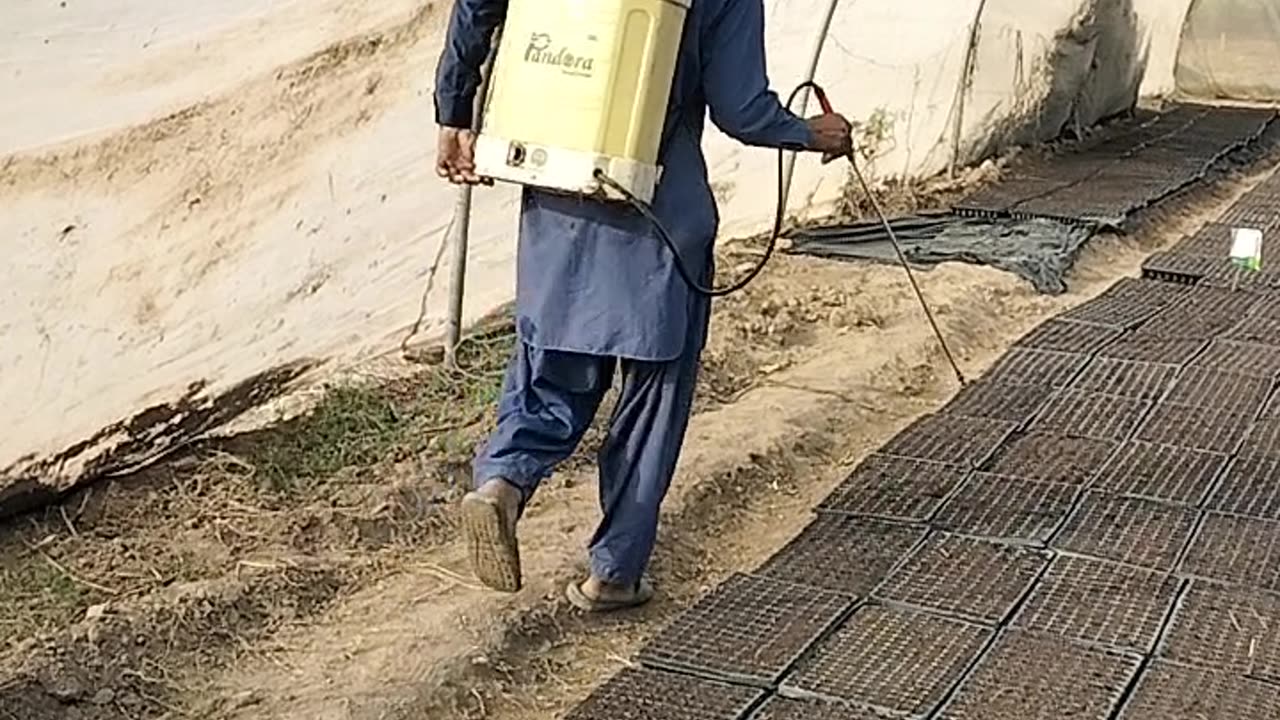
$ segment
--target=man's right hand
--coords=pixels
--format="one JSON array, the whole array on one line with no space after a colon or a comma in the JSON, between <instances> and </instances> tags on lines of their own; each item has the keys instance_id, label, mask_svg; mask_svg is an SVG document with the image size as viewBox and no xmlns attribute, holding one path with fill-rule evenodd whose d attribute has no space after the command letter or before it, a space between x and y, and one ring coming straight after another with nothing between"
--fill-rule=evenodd
<instances>
[{"instance_id":1,"label":"man's right hand","mask_svg":"<svg viewBox=\"0 0 1280 720\"><path fill-rule=\"evenodd\" d=\"M852 153L852 127L849 121L841 115L833 113L810 117L806 122L813 137L813 143L812 150L823 154L823 162L829 162L835 159L847 156Z\"/></svg>"},{"instance_id":2,"label":"man's right hand","mask_svg":"<svg viewBox=\"0 0 1280 720\"><path fill-rule=\"evenodd\" d=\"M480 184L483 180L475 174L474 152L475 148L475 133L469 129L450 127L441 127L439 131L437 155L437 175L455 184Z\"/></svg>"}]
</instances>

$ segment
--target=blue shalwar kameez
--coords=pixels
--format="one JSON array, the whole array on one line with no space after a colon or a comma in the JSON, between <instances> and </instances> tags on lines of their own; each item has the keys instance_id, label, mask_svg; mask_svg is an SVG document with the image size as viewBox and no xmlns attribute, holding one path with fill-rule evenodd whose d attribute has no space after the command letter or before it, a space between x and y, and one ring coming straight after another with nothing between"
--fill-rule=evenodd
<instances>
[{"instance_id":1,"label":"blue shalwar kameez","mask_svg":"<svg viewBox=\"0 0 1280 720\"><path fill-rule=\"evenodd\" d=\"M684 284L667 249L642 217L623 206L526 189L523 195L517 265L516 324L519 338L499 402L498 426L474 461L476 484L500 477L518 488L526 503L543 479L576 448L619 371L622 389L599 459L599 490L603 519L590 543L591 571L599 580L618 585L635 584L645 571L655 540L660 507L674 472L688 421L710 314L709 300ZM806 123L784 109L767 84L763 0L694 0L686 22L659 158L665 170L652 203L691 271L710 284L718 216L701 147L705 115L732 138L754 146L804 148L812 143ZM469 127L481 69L489 51L492 32L505 16L507 0L456 0L434 92L439 125Z\"/></svg>"}]
</instances>

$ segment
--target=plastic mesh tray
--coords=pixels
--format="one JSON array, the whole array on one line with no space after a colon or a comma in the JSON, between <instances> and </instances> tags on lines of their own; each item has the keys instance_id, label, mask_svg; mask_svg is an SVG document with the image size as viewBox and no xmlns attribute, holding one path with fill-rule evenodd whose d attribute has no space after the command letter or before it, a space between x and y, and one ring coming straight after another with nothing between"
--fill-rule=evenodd
<instances>
[{"instance_id":1,"label":"plastic mesh tray","mask_svg":"<svg viewBox=\"0 0 1280 720\"><path fill-rule=\"evenodd\" d=\"M883 710L896 715L924 717L939 704L988 643L993 631L975 624L934 616L915 610L871 605L859 609L846 624L820 643L783 683L781 691L786 696L832 699Z\"/></svg>"},{"instance_id":2,"label":"plastic mesh tray","mask_svg":"<svg viewBox=\"0 0 1280 720\"><path fill-rule=\"evenodd\" d=\"M1010 631L998 641L938 717L945 720L1106 720L1137 672L1140 659L1054 637L1019 631Z\"/></svg>"},{"instance_id":3,"label":"plastic mesh tray","mask_svg":"<svg viewBox=\"0 0 1280 720\"><path fill-rule=\"evenodd\" d=\"M1263 108L1225 108L1215 107L1198 117L1191 129L1201 133L1217 145L1224 145L1231 141L1241 142L1258 137L1277 114L1274 110Z\"/></svg>"},{"instance_id":4,"label":"plastic mesh tray","mask_svg":"<svg viewBox=\"0 0 1280 720\"><path fill-rule=\"evenodd\" d=\"M1198 287L1189 289L1178 300L1176 307L1182 314L1210 320L1221 321L1233 324L1241 317L1249 313L1261 301L1259 297L1225 288Z\"/></svg>"},{"instance_id":5,"label":"plastic mesh tray","mask_svg":"<svg viewBox=\"0 0 1280 720\"><path fill-rule=\"evenodd\" d=\"M924 527L903 525L876 520L834 515L819 515L809 526L769 560L754 574L796 584L812 586L856 596L867 596L910 551L922 541L927 531Z\"/></svg>"},{"instance_id":6,"label":"plastic mesh tray","mask_svg":"<svg viewBox=\"0 0 1280 720\"><path fill-rule=\"evenodd\" d=\"M1052 393L1052 387L1044 386L1015 384L981 381L963 389L943 410L947 413L1012 422L1021 425L1033 418Z\"/></svg>"},{"instance_id":7,"label":"plastic mesh tray","mask_svg":"<svg viewBox=\"0 0 1280 720\"><path fill-rule=\"evenodd\" d=\"M1059 315L1059 319L1098 324L1123 329L1127 329L1137 326L1170 304L1175 302L1186 292L1185 288L1155 281L1130 278L1124 278L1096 297Z\"/></svg>"},{"instance_id":8,"label":"plastic mesh tray","mask_svg":"<svg viewBox=\"0 0 1280 720\"><path fill-rule=\"evenodd\" d=\"M1236 458L1228 469L1208 504L1208 508L1226 513L1272 520L1280 520L1280 459L1260 456L1245 456Z\"/></svg>"},{"instance_id":9,"label":"plastic mesh tray","mask_svg":"<svg viewBox=\"0 0 1280 720\"><path fill-rule=\"evenodd\" d=\"M1251 306L1244 318L1256 318L1280 321L1280 294L1272 292L1262 294ZM1272 345L1279 339L1271 337ZM1276 126L1280 129L1280 123Z\"/></svg>"},{"instance_id":10,"label":"plastic mesh tray","mask_svg":"<svg viewBox=\"0 0 1280 720\"><path fill-rule=\"evenodd\" d=\"M1097 298L1110 298L1125 299L1159 308L1168 306L1184 299L1190 291L1186 288L1138 278L1125 278L1118 280Z\"/></svg>"},{"instance_id":11,"label":"plastic mesh tray","mask_svg":"<svg viewBox=\"0 0 1280 720\"><path fill-rule=\"evenodd\" d=\"M1060 215L1083 217L1102 215L1110 217L1122 216L1143 205L1151 199L1167 193L1171 188L1185 184L1189 178L1189 173L1167 173L1133 172L1138 162L1131 160L1117 165L1116 169L1054 193L1047 197L1020 205L1018 209L1035 212L1039 211Z\"/></svg>"},{"instance_id":12,"label":"plastic mesh tray","mask_svg":"<svg viewBox=\"0 0 1280 720\"><path fill-rule=\"evenodd\" d=\"M970 195L954 205L955 210L966 213L1003 214L1022 201L1043 193L1050 193L1063 185L1065 181L1057 179L1042 179L1024 175L1005 178L996 184L984 188Z\"/></svg>"},{"instance_id":13,"label":"plastic mesh tray","mask_svg":"<svg viewBox=\"0 0 1280 720\"><path fill-rule=\"evenodd\" d=\"M1265 379L1269 382L1280 372L1280 347L1221 339L1213 340L1203 354L1194 359L1190 366L1208 368L1223 372L1240 374ZM1229 332L1228 336L1242 335L1249 336L1251 332L1242 321ZM1272 342L1280 343L1280 322L1277 322L1268 329L1278 334L1271 338ZM1247 317L1246 321L1255 319Z\"/></svg>"},{"instance_id":14,"label":"plastic mesh tray","mask_svg":"<svg viewBox=\"0 0 1280 720\"><path fill-rule=\"evenodd\" d=\"M1269 270L1255 271L1247 271L1228 265L1222 271L1206 277L1201 280L1197 288L1216 288L1236 292L1239 296L1259 295L1275 291L1280 287L1280 274Z\"/></svg>"},{"instance_id":15,"label":"plastic mesh tray","mask_svg":"<svg viewBox=\"0 0 1280 720\"><path fill-rule=\"evenodd\" d=\"M1227 261L1219 258L1168 252L1161 252L1151 255L1142 265L1143 278L1188 285L1192 285L1204 278L1218 273Z\"/></svg>"},{"instance_id":16,"label":"plastic mesh tray","mask_svg":"<svg viewBox=\"0 0 1280 720\"><path fill-rule=\"evenodd\" d=\"M1071 485L1031 481L979 472L972 477L938 514L934 522L940 527L974 536L1037 544L1045 543L1065 519L1075 498L1077 488Z\"/></svg>"},{"instance_id":17,"label":"plastic mesh tray","mask_svg":"<svg viewBox=\"0 0 1280 720\"><path fill-rule=\"evenodd\" d=\"M1110 494L1143 497L1177 504L1196 505L1202 502L1213 487L1214 482L1227 462L1228 456L1224 454L1193 450L1188 448L1137 441L1131 441L1112 459L1098 476L1094 488Z\"/></svg>"},{"instance_id":18,"label":"plastic mesh tray","mask_svg":"<svg viewBox=\"0 0 1280 720\"><path fill-rule=\"evenodd\" d=\"M1202 367L1185 368L1164 400L1168 403L1219 408L1243 414L1255 414L1265 404L1271 389L1271 381L1245 375L1234 374Z\"/></svg>"},{"instance_id":19,"label":"plastic mesh tray","mask_svg":"<svg viewBox=\"0 0 1280 720\"><path fill-rule=\"evenodd\" d=\"M929 416L917 421L894 438L881 449L881 454L935 461L963 467L977 467L990 456L991 452L1017 427L1016 423L942 413Z\"/></svg>"},{"instance_id":20,"label":"plastic mesh tray","mask_svg":"<svg viewBox=\"0 0 1280 720\"><path fill-rule=\"evenodd\" d=\"M1199 407L1162 404L1156 407L1147 421L1138 431L1135 439L1161 444L1177 445L1195 449L1232 454L1238 448L1250 426L1251 416L1210 407Z\"/></svg>"},{"instance_id":21,"label":"plastic mesh tray","mask_svg":"<svg viewBox=\"0 0 1280 720\"><path fill-rule=\"evenodd\" d=\"M776 696L767 701L758 711L750 716L750 720L893 720L870 709L852 707L847 704L796 699Z\"/></svg>"},{"instance_id":22,"label":"plastic mesh tray","mask_svg":"<svg viewBox=\"0 0 1280 720\"><path fill-rule=\"evenodd\" d=\"M1247 432L1240 454L1267 457L1280 457L1280 419L1272 418L1267 418L1259 421Z\"/></svg>"},{"instance_id":23,"label":"plastic mesh tray","mask_svg":"<svg viewBox=\"0 0 1280 720\"><path fill-rule=\"evenodd\" d=\"M1099 358L1092 361L1073 385L1073 389L1085 392L1106 394L1141 400L1159 400L1173 384L1179 369L1178 365L1163 364L1104 358Z\"/></svg>"},{"instance_id":24,"label":"plastic mesh tray","mask_svg":"<svg viewBox=\"0 0 1280 720\"><path fill-rule=\"evenodd\" d=\"M1145 416L1150 406L1148 402L1119 397L1073 391L1063 393L1050 401L1037 419L1031 426L1034 430L1070 436L1107 440L1123 440L1129 436Z\"/></svg>"},{"instance_id":25,"label":"plastic mesh tray","mask_svg":"<svg viewBox=\"0 0 1280 720\"><path fill-rule=\"evenodd\" d=\"M1084 558L1059 555L1034 591L1014 622L1017 627L1140 653L1147 653L1153 648L1165 618L1177 595L1180 581L1166 574Z\"/></svg>"},{"instance_id":26,"label":"plastic mesh tray","mask_svg":"<svg viewBox=\"0 0 1280 720\"><path fill-rule=\"evenodd\" d=\"M1272 182L1268 181L1254 187L1239 198L1224 215L1229 217L1231 213L1236 210L1270 214L1280 220L1280 197L1277 193L1277 186Z\"/></svg>"},{"instance_id":27,"label":"plastic mesh tray","mask_svg":"<svg viewBox=\"0 0 1280 720\"><path fill-rule=\"evenodd\" d=\"M820 511L847 513L910 521L924 521L933 515L951 493L962 483L969 470L955 466L922 460L876 454L867 458L819 507Z\"/></svg>"},{"instance_id":28,"label":"plastic mesh tray","mask_svg":"<svg viewBox=\"0 0 1280 720\"><path fill-rule=\"evenodd\" d=\"M1029 199L1014 206L1012 210L1027 216L1038 216L1058 219L1095 221L1107 224L1118 224L1131 212L1142 205L1149 193L1145 188L1130 188L1137 191L1120 197L1108 191L1107 187L1095 189L1078 186L1069 190L1062 190L1041 198Z\"/></svg>"},{"instance_id":29,"label":"plastic mesh tray","mask_svg":"<svg viewBox=\"0 0 1280 720\"><path fill-rule=\"evenodd\" d=\"M1216 223L1210 223L1191 235L1178 242L1173 249L1174 253L1216 257L1228 257L1232 242L1232 226Z\"/></svg>"},{"instance_id":30,"label":"plastic mesh tray","mask_svg":"<svg viewBox=\"0 0 1280 720\"><path fill-rule=\"evenodd\" d=\"M1280 194L1280 175L1273 171L1272 173L1250 191L1251 194L1268 194L1273 195Z\"/></svg>"},{"instance_id":31,"label":"plastic mesh tray","mask_svg":"<svg viewBox=\"0 0 1280 720\"><path fill-rule=\"evenodd\" d=\"M1165 663L1156 663L1141 676L1133 695L1120 715L1118 720L1271 720L1280 716L1280 689L1260 682L1224 673L1177 666Z\"/></svg>"},{"instance_id":32,"label":"plastic mesh tray","mask_svg":"<svg viewBox=\"0 0 1280 720\"><path fill-rule=\"evenodd\" d=\"M1060 315L1062 319L1085 323L1089 323L1123 330L1135 327L1159 312L1161 306L1133 298L1102 295Z\"/></svg>"},{"instance_id":33,"label":"plastic mesh tray","mask_svg":"<svg viewBox=\"0 0 1280 720\"><path fill-rule=\"evenodd\" d=\"M1269 594L1196 582L1182 600L1161 648L1161 656L1178 663L1228 671L1280 683L1280 597Z\"/></svg>"},{"instance_id":34,"label":"plastic mesh tray","mask_svg":"<svg viewBox=\"0 0 1280 720\"><path fill-rule=\"evenodd\" d=\"M934 536L922 547L875 592L878 597L949 614L959 618L991 625L1001 623L1018 601L1023 597L1048 563L1041 553L1026 549L943 533Z\"/></svg>"},{"instance_id":35,"label":"plastic mesh tray","mask_svg":"<svg viewBox=\"0 0 1280 720\"><path fill-rule=\"evenodd\" d=\"M1089 360L1088 356L1075 353L1067 353L1021 348L1014 348L1004 355L984 377L985 381L1011 384L1042 385L1057 388L1067 386Z\"/></svg>"},{"instance_id":36,"label":"plastic mesh tray","mask_svg":"<svg viewBox=\"0 0 1280 720\"><path fill-rule=\"evenodd\" d=\"M1099 356L1105 358L1180 366L1192 361L1202 350L1207 343L1203 340L1167 339L1145 336L1129 336L1100 351Z\"/></svg>"},{"instance_id":37,"label":"plastic mesh tray","mask_svg":"<svg viewBox=\"0 0 1280 720\"><path fill-rule=\"evenodd\" d=\"M1044 171L1047 172L1051 171L1053 177L1077 182L1089 178L1114 166L1114 159L1098 157L1090 153L1066 155L1055 157Z\"/></svg>"},{"instance_id":38,"label":"plastic mesh tray","mask_svg":"<svg viewBox=\"0 0 1280 720\"><path fill-rule=\"evenodd\" d=\"M1237 227L1258 229L1267 234L1280 227L1280 207L1275 206L1274 201L1268 203L1266 198L1258 196L1252 198L1246 197L1223 213L1217 221L1223 224Z\"/></svg>"},{"instance_id":39,"label":"plastic mesh tray","mask_svg":"<svg viewBox=\"0 0 1280 720\"><path fill-rule=\"evenodd\" d=\"M1280 196L1277 192L1277 186L1272 182L1268 181L1254 187L1244 194L1224 213L1224 217L1230 218L1235 211L1250 212L1269 215L1280 220ZM1223 224L1231 224L1229 221Z\"/></svg>"},{"instance_id":40,"label":"plastic mesh tray","mask_svg":"<svg viewBox=\"0 0 1280 720\"><path fill-rule=\"evenodd\" d=\"M1087 483L1107 461L1119 446L1116 442L1086 438L1074 438L1041 433L1031 433L1019 436L1001 448L988 468L993 474L1030 480L1078 486Z\"/></svg>"},{"instance_id":41,"label":"plastic mesh tray","mask_svg":"<svg viewBox=\"0 0 1280 720\"><path fill-rule=\"evenodd\" d=\"M1216 313L1184 305L1180 305L1165 310L1136 331L1135 338L1152 338L1164 340L1193 340L1205 342L1229 330L1238 323L1240 318L1238 314L1224 313ZM1237 296L1245 294L1237 292Z\"/></svg>"},{"instance_id":42,"label":"plastic mesh tray","mask_svg":"<svg viewBox=\"0 0 1280 720\"><path fill-rule=\"evenodd\" d=\"M1193 510L1138 498L1118 498L1090 492L1064 527L1060 537L1055 542L1056 548L1140 567L1169 571L1174 569L1182 550L1194 531L1198 514Z\"/></svg>"},{"instance_id":43,"label":"plastic mesh tray","mask_svg":"<svg viewBox=\"0 0 1280 720\"><path fill-rule=\"evenodd\" d=\"M1219 223L1235 227L1260 229L1266 232L1271 231L1280 226L1280 205L1274 196L1256 194L1246 195L1225 211L1219 218Z\"/></svg>"},{"instance_id":44,"label":"plastic mesh tray","mask_svg":"<svg viewBox=\"0 0 1280 720\"><path fill-rule=\"evenodd\" d=\"M1169 185L1182 183L1202 172L1210 160L1210 154L1189 152L1184 144L1173 143L1168 145L1164 144L1145 150L1138 156L1125 163L1126 169L1133 174L1133 182L1146 181L1141 184L1167 188Z\"/></svg>"},{"instance_id":45,"label":"plastic mesh tray","mask_svg":"<svg viewBox=\"0 0 1280 720\"><path fill-rule=\"evenodd\" d=\"M795 585L772 579L738 574L733 576L658 634L639 654L640 660L649 666L707 676L734 682L764 686L772 685L819 636L846 613L855 600L850 595Z\"/></svg>"},{"instance_id":46,"label":"plastic mesh tray","mask_svg":"<svg viewBox=\"0 0 1280 720\"><path fill-rule=\"evenodd\" d=\"M684 675L634 667L623 670L593 692L586 700L565 716L566 720L741 720L763 694L760 690L694 678Z\"/></svg>"},{"instance_id":47,"label":"plastic mesh tray","mask_svg":"<svg viewBox=\"0 0 1280 720\"><path fill-rule=\"evenodd\" d=\"M1249 374L1269 378L1280 372L1280 317L1249 315L1242 319L1212 344L1225 347L1211 347L1202 359L1198 359L1197 363L1238 373Z\"/></svg>"},{"instance_id":48,"label":"plastic mesh tray","mask_svg":"<svg viewBox=\"0 0 1280 720\"><path fill-rule=\"evenodd\" d=\"M1182 571L1186 574L1238 584L1245 587L1273 591L1280 590L1280 523L1211 512L1207 514L1182 564Z\"/></svg>"},{"instance_id":49,"label":"plastic mesh tray","mask_svg":"<svg viewBox=\"0 0 1280 720\"><path fill-rule=\"evenodd\" d=\"M1117 328L1058 319L1053 319L1042 324L1020 339L1015 345L1032 349L1081 354L1092 354L1120 336L1123 331Z\"/></svg>"}]
</instances>

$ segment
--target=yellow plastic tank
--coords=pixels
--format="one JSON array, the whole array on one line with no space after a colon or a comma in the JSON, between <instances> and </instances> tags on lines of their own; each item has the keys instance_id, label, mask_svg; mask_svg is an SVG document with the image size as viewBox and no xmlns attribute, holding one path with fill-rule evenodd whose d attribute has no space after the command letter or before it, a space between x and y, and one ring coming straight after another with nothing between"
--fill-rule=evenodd
<instances>
[{"instance_id":1,"label":"yellow plastic tank","mask_svg":"<svg viewBox=\"0 0 1280 720\"><path fill-rule=\"evenodd\" d=\"M658 154L672 81L690 0L510 0L476 147L477 174L488 178L570 193L611 196L593 175L598 168L642 200L650 201L660 173Z\"/></svg>"}]
</instances>

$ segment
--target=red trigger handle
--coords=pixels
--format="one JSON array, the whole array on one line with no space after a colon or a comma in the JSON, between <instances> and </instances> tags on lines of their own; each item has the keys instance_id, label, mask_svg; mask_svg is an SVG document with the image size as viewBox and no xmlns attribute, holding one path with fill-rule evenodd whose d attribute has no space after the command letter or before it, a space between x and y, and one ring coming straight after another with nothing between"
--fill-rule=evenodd
<instances>
[{"instance_id":1,"label":"red trigger handle","mask_svg":"<svg viewBox=\"0 0 1280 720\"><path fill-rule=\"evenodd\" d=\"M821 86L814 84L812 88L824 113L827 114L834 114L833 108L824 90Z\"/></svg>"},{"instance_id":2,"label":"red trigger handle","mask_svg":"<svg viewBox=\"0 0 1280 720\"><path fill-rule=\"evenodd\" d=\"M806 88L812 91L817 98L822 110L826 114L834 114L833 108L824 89L814 81L810 80L802 83L795 89L797 93L801 90Z\"/></svg>"}]
</instances>

